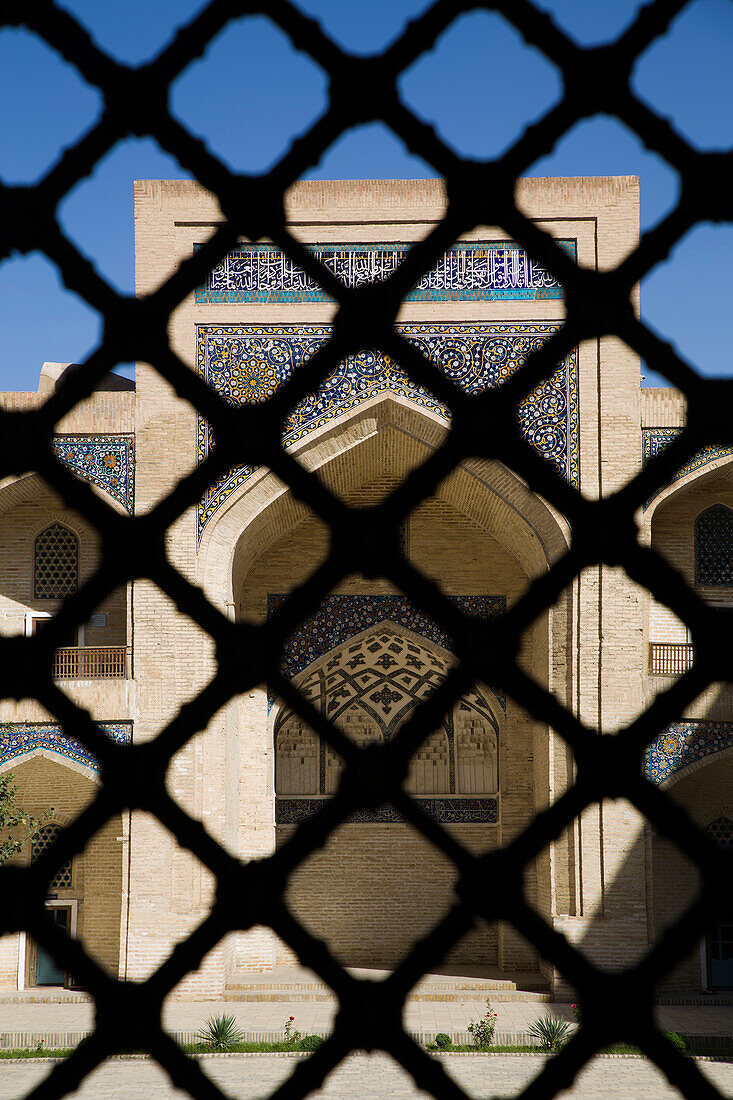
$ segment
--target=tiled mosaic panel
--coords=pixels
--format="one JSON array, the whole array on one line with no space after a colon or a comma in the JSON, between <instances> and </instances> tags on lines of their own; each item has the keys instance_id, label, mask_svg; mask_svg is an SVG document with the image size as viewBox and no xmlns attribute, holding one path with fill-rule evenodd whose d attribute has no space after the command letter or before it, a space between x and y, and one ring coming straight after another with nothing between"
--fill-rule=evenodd
<instances>
[{"instance_id":1,"label":"tiled mosaic panel","mask_svg":"<svg viewBox=\"0 0 733 1100\"><path fill-rule=\"evenodd\" d=\"M422 798L413 796L413 801L427 814L442 824L497 824L499 819L499 798ZM312 816L323 804L323 798L276 798L276 825L298 824ZM384 805L375 810L358 810L345 819L346 823L404 824L404 818L392 805Z\"/></svg>"},{"instance_id":2,"label":"tiled mosaic panel","mask_svg":"<svg viewBox=\"0 0 733 1100\"><path fill-rule=\"evenodd\" d=\"M98 760L79 742L66 734L62 726L49 723L0 723L0 765L14 758L21 757L36 749L44 749L60 756L84 765L99 772ZM119 744L129 744L132 737L132 722L99 722L98 726L108 737Z\"/></svg>"},{"instance_id":3,"label":"tiled mosaic panel","mask_svg":"<svg viewBox=\"0 0 733 1100\"><path fill-rule=\"evenodd\" d=\"M647 750L645 758L646 775L656 784L661 784L683 769L700 760L733 747L733 722L697 720L690 720L672 724L656 737Z\"/></svg>"},{"instance_id":4,"label":"tiled mosaic panel","mask_svg":"<svg viewBox=\"0 0 733 1100\"><path fill-rule=\"evenodd\" d=\"M286 642L283 649L281 668L283 675L292 680L315 660L370 628L385 623L402 626L451 652L451 639L428 616L414 607L406 597L395 595L331 595L323 600L317 613L303 621L300 627ZM458 606L464 614L484 618L492 617L504 611L506 597L495 595L472 596L447 596L449 600ZM267 606L269 618L288 597L284 594L269 594Z\"/></svg>"},{"instance_id":5,"label":"tiled mosaic panel","mask_svg":"<svg viewBox=\"0 0 733 1100\"><path fill-rule=\"evenodd\" d=\"M681 428L647 428L642 431L643 443L643 458L644 464L660 452L675 438L681 434ZM733 448L709 446L702 449L686 464L677 472L672 480L673 483L700 468L719 458L733 455ZM651 498L644 507L648 508L655 498Z\"/></svg>"},{"instance_id":6,"label":"tiled mosaic panel","mask_svg":"<svg viewBox=\"0 0 733 1100\"><path fill-rule=\"evenodd\" d=\"M245 326L239 325L198 325L197 330L197 370L228 403L239 405L265 401L329 339L330 326L296 325ZM403 324L395 327L466 394L479 394L496 386L517 371L532 351L539 349L559 326L526 322L511 324ZM286 423L282 443L292 445L321 426L379 394L390 391L449 421L450 411L423 388L413 384L402 369L385 354L367 350L344 360L319 390L296 406ZM536 450L576 487L579 479L577 351L571 353L548 381L536 388L517 410L522 432ZM198 508L198 537L218 509L256 468L243 465L229 472L207 491ZM198 417L198 459L203 461L212 446L213 434L205 419Z\"/></svg>"},{"instance_id":7,"label":"tiled mosaic panel","mask_svg":"<svg viewBox=\"0 0 733 1100\"><path fill-rule=\"evenodd\" d=\"M134 437L122 435L56 435L52 441L53 451L74 473L96 484L108 493L129 512L133 512L135 459Z\"/></svg>"},{"instance_id":8,"label":"tiled mosaic panel","mask_svg":"<svg viewBox=\"0 0 733 1100\"><path fill-rule=\"evenodd\" d=\"M406 301L503 300L559 299L564 297L563 287L554 277L534 262L520 246L506 241L456 242L406 297ZM204 287L196 289L197 303L219 303L332 301L315 281L272 244L242 244L212 270ZM405 259L411 247L410 243L311 244L307 246L317 260L347 287L355 288L381 281L393 273ZM576 240L563 240L556 243L575 260Z\"/></svg>"},{"instance_id":9,"label":"tiled mosaic panel","mask_svg":"<svg viewBox=\"0 0 733 1100\"><path fill-rule=\"evenodd\" d=\"M733 587L733 510L718 502L696 516L694 527L695 583L702 586Z\"/></svg>"}]
</instances>

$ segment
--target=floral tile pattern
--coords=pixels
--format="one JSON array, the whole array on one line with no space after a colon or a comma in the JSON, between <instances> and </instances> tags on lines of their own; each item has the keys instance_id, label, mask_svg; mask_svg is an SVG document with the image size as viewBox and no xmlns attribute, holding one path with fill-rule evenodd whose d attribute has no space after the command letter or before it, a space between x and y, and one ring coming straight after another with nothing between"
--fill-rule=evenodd
<instances>
[{"instance_id":1,"label":"floral tile pattern","mask_svg":"<svg viewBox=\"0 0 733 1100\"><path fill-rule=\"evenodd\" d=\"M133 435L55 435L52 444L55 455L65 463L72 472L97 485L108 493L131 514L134 506L135 443Z\"/></svg>"},{"instance_id":2,"label":"floral tile pattern","mask_svg":"<svg viewBox=\"0 0 733 1100\"><path fill-rule=\"evenodd\" d=\"M299 367L303 366L330 337L329 325L206 325L197 325L197 371L222 398L235 406L266 401ZM400 324L395 328L439 367L440 371L464 393L477 395L497 386L520 369L525 360L558 330L557 323L477 323L445 324ZM449 421L451 412L425 389L413 383L402 368L384 353L370 350L345 358L319 389L297 405L285 423L283 446L293 445L312 432L381 393L391 392ZM535 388L518 407L517 416L525 439L573 485L579 485L578 414L578 358L575 350L566 357L548 381ZM244 465L228 472L206 491L197 511L199 540L207 523L232 493L254 472L255 467ZM197 450L199 462L209 454L214 436L207 422L199 415Z\"/></svg>"},{"instance_id":3,"label":"floral tile pattern","mask_svg":"<svg viewBox=\"0 0 733 1100\"><path fill-rule=\"evenodd\" d=\"M98 771L99 767L97 760L81 743L66 734L62 726L50 723L0 723L0 765L16 758L20 758L35 749L43 749ZM101 722L97 725L108 737L119 744L129 744L132 737L132 722Z\"/></svg>"},{"instance_id":4,"label":"floral tile pattern","mask_svg":"<svg viewBox=\"0 0 733 1100\"><path fill-rule=\"evenodd\" d=\"M733 722L700 720L689 720L671 724L650 744L645 757L645 770L648 777L656 784L661 784L683 769L700 760L733 747Z\"/></svg>"}]
</instances>

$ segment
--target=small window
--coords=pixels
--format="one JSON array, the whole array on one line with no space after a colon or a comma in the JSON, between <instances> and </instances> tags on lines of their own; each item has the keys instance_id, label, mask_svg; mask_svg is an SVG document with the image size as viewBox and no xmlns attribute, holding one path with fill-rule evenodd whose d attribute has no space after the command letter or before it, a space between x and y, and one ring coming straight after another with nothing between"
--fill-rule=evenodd
<instances>
[{"instance_id":1,"label":"small window","mask_svg":"<svg viewBox=\"0 0 733 1100\"><path fill-rule=\"evenodd\" d=\"M722 504L715 504L700 513L695 520L694 533L695 567L695 583L701 586L722 587L733 587L733 510Z\"/></svg>"},{"instance_id":2,"label":"small window","mask_svg":"<svg viewBox=\"0 0 733 1100\"><path fill-rule=\"evenodd\" d=\"M34 598L60 598L76 591L78 586L79 545L76 535L61 523L53 523L36 537L34 551Z\"/></svg>"},{"instance_id":3,"label":"small window","mask_svg":"<svg viewBox=\"0 0 733 1100\"><path fill-rule=\"evenodd\" d=\"M41 828L31 841L31 861L33 862L47 849L51 846L57 837L62 831L62 827L56 824L49 824ZM68 888L72 887L72 861L70 860L61 866L49 884L49 889Z\"/></svg>"}]
</instances>

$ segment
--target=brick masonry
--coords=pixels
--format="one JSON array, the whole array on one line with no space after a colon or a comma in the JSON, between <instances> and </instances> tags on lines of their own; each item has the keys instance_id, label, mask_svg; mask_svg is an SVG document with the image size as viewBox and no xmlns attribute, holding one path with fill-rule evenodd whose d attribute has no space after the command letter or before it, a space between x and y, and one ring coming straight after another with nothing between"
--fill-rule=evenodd
<instances>
[{"instance_id":1,"label":"brick masonry","mask_svg":"<svg viewBox=\"0 0 733 1100\"><path fill-rule=\"evenodd\" d=\"M349 965L391 965L440 918L451 898L452 870L405 825L345 825L291 879L288 899L297 915ZM672 884L684 873L628 805L595 806L539 858L527 877L527 898L546 918L605 966L639 957L673 912ZM525 668L589 725L610 733L631 721L658 688L647 672L649 641L680 641L685 629L615 568L586 569L552 609L527 630L520 658ZM458 469L411 515L405 545L412 562L452 595L501 595L509 606L567 547L567 524L503 465L473 461ZM130 979L144 978L206 914L213 889L208 874L150 815L134 814L106 830L77 861L78 932L109 968ZM257 470L229 495L207 524L199 543L194 508L169 530L170 559L228 616L262 622L270 594L287 592L310 575L328 551L328 531L265 469ZM275 827L273 730L277 715L263 686L237 697L172 761L168 782L176 799L242 860L265 855L287 841L292 826ZM129 645L133 675L126 680L70 681L66 689L99 720L133 721L135 741L151 739L207 681L213 668L213 644L149 582L139 581L104 605L105 626L85 626L83 645ZM590 498L617 489L642 465L641 428L675 428L684 422L684 403L675 391L639 390L639 361L619 340L585 341L577 351L579 487ZM374 504L432 452L448 430L441 416L401 395L380 394L320 426L292 445L300 460L348 503ZM136 450L135 508L143 513L164 496L197 461L197 415L148 364L138 364L136 392L96 393L58 427L66 433L134 433ZM408 242L421 239L445 210L445 195L436 181L346 181L298 184L287 197L291 230L304 243ZM638 237L638 184L634 178L522 180L518 195L523 208L556 238L575 241L579 264L609 270L634 248ZM563 741L509 700L498 734L499 822L448 827L473 851L509 840L572 782L573 760ZM80 580L93 572L99 550L94 534L34 474L0 485L2 572L0 632L19 633L37 612L54 613L59 603L32 597L33 539L50 522L66 523L80 538ZM150 293L211 233L221 216L212 197L194 183L142 181L135 186L137 290ZM725 457L675 482L641 516L642 533L692 580L691 533L696 513L710 501L733 502ZM196 326L328 325L335 310L329 301L198 302L192 293L170 317L170 344L196 370ZM399 311L401 324L561 324L562 298L410 301ZM293 960L267 929L228 937L177 990L180 996L218 996L241 975ZM565 990L550 969L511 927L479 928L452 952L456 966L496 966L507 973L537 971L560 993ZM33 757L13 768L31 809L57 804L73 817L93 788L93 777L67 774L61 762ZM672 788L703 824L726 803L727 770L715 761ZM685 717L733 718L728 689L718 684ZM2 721L50 721L38 703L0 702ZM8 988L18 981L18 938L0 943L0 980ZM377 595L394 592L388 584L352 575L335 593ZM670 980L670 989L698 992L703 982L698 959ZM36 408L41 394L2 394L3 407ZM466 240L502 240L497 228L477 227ZM23 980L34 981L31 950Z\"/></svg>"}]
</instances>

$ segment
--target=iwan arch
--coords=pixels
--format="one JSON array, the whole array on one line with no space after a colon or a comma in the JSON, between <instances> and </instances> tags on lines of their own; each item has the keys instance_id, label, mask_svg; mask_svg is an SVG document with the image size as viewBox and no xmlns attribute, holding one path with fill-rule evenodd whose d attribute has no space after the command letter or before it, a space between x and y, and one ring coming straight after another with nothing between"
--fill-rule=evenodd
<instances>
[{"instance_id":1,"label":"iwan arch","mask_svg":"<svg viewBox=\"0 0 733 1100\"><path fill-rule=\"evenodd\" d=\"M168 782L175 798L242 859L265 855L282 843L337 786L341 761L273 691L264 686L236 697L172 763ZM453 664L449 637L387 582L354 575L335 588L287 645L280 671L359 744L390 737ZM439 920L451 898L453 873L448 863L390 809L355 814L290 880L292 911L349 966L390 967ZM479 851L510 840L572 780L573 758L561 738L489 684L477 683L432 734L412 762L406 789L469 849ZM691 656L683 627L617 570L589 570L525 633L521 665L588 724L610 732L625 725ZM209 911L211 884L203 870L152 818L136 814L112 823L54 884L47 904L112 972L131 979L144 978ZM694 877L626 804L595 807L539 859L526 878L527 899L551 922L608 966L639 956L669 920ZM407 299L397 320L401 330L469 393L499 383L563 320L562 288L493 227L468 233ZM270 245L243 243L171 317L171 341L179 356L230 401L261 400L327 339L334 304ZM502 612L564 551L567 523L502 463L472 462L458 468L410 517L400 534L407 557L465 610L484 617ZM208 682L215 665L211 642L150 584L138 582L109 600L57 656L58 680L117 739L149 740ZM170 532L170 557L230 618L262 622L324 561L328 530L269 470L241 468L220 481ZM294 410L284 438L289 451L348 503L376 503L429 455L450 428L445 408L384 357L367 351L343 363L320 391ZM639 361L615 339L577 347L519 411L523 431L557 470L590 497L615 489L684 422L684 407L675 391L639 390ZM144 512L208 451L208 426L148 365L138 364L136 387L99 391L59 426L58 453L116 507ZM434 181L302 183L288 197L292 231L342 278L353 283L379 278L442 216L445 195ZM0 622L5 632L34 631L93 568L99 551L93 532L33 475L0 485ZM712 600L728 601L733 583L731 456L705 452L644 510L642 533ZM733 698L718 684L654 744L647 766L722 843L733 843ZM613 267L636 244L638 211L636 179L524 180L522 205L585 266ZM72 819L97 783L95 761L36 704L5 702L0 733L0 768L13 770L23 803L38 813L53 805L56 825ZM136 186L137 289L148 293L207 237L220 216L209 195L192 183L143 182ZM563 992L555 974L509 926L476 927L456 948L445 965ZM297 961L268 929L230 936L179 989L180 995L219 996L247 981L247 975ZM723 921L667 983L679 994L733 987ZM0 941L0 982L5 988L69 981L20 936ZM17 407L40 403L59 370L46 366L38 394L4 394L3 403Z\"/></svg>"}]
</instances>

